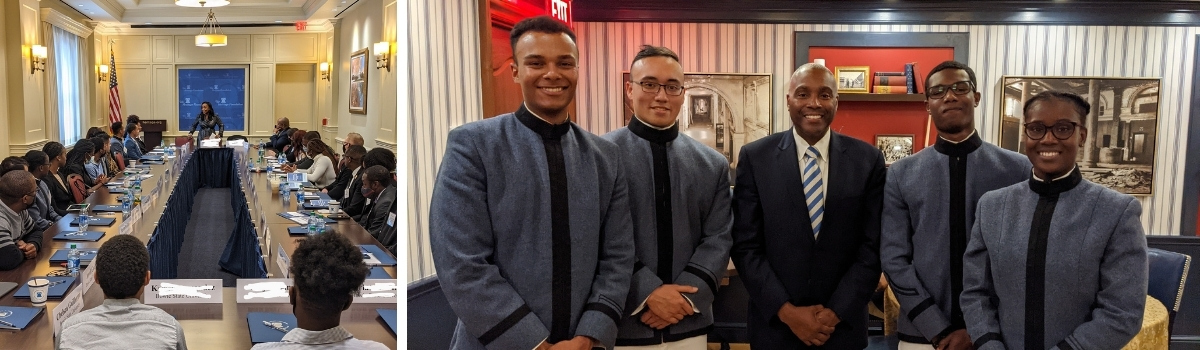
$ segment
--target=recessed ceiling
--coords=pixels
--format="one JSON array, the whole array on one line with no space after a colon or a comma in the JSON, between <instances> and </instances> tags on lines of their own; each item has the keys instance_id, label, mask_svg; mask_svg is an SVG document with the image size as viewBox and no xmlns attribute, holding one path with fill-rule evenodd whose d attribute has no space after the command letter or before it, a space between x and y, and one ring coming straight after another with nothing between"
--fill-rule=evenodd
<instances>
[{"instance_id":1,"label":"recessed ceiling","mask_svg":"<svg viewBox=\"0 0 1200 350\"><path fill-rule=\"evenodd\" d=\"M202 24L210 8L197 8L176 6L173 0L53 0L63 2L91 19L102 22L138 25L146 23L157 25L190 24ZM352 5L358 0L230 0L230 5L212 8L222 24L268 23L291 22L303 20L310 21L333 19L348 6Z\"/></svg>"}]
</instances>

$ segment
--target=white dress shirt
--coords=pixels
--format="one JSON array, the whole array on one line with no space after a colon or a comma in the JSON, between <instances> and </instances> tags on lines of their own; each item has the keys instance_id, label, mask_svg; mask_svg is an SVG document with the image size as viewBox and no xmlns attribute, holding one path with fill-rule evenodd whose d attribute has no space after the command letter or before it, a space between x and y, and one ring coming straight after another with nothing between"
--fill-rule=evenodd
<instances>
[{"instance_id":1,"label":"white dress shirt","mask_svg":"<svg viewBox=\"0 0 1200 350\"><path fill-rule=\"evenodd\" d=\"M793 135L795 140L800 174L803 174L805 165L805 153L808 147L814 147L820 153L817 161L817 165L820 172L819 178L822 184L822 191L827 192L829 187L828 177L829 165L828 167L829 148L831 131L827 130L824 136L814 144L811 145L800 136L793 126ZM824 202L828 198L827 194L818 201L818 206L824 206ZM802 183L804 179L796 179ZM803 215L808 215L807 209ZM804 202L807 203L807 197Z\"/></svg>"}]
</instances>

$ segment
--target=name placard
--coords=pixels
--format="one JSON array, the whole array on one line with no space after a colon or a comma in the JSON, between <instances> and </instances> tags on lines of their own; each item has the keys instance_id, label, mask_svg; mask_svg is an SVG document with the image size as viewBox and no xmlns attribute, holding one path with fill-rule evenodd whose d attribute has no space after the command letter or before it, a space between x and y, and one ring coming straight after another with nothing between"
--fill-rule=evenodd
<instances>
[{"instance_id":1,"label":"name placard","mask_svg":"<svg viewBox=\"0 0 1200 350\"><path fill-rule=\"evenodd\" d=\"M62 324L70 317L81 312L84 305L83 297L85 293L84 288L75 288L70 293L66 294L62 300L54 309L52 313L52 317L54 328L54 334L56 338L61 334Z\"/></svg>"},{"instance_id":2,"label":"name placard","mask_svg":"<svg viewBox=\"0 0 1200 350\"><path fill-rule=\"evenodd\" d=\"M150 283L144 287L145 304L151 305L160 304L219 304L223 303L222 281L218 279L151 279Z\"/></svg>"},{"instance_id":3,"label":"name placard","mask_svg":"<svg viewBox=\"0 0 1200 350\"><path fill-rule=\"evenodd\" d=\"M281 271L282 278L287 278L289 273L290 260L286 252L283 248L282 243L279 243L276 249L277 253L277 259L276 261L277 265Z\"/></svg>"},{"instance_id":4,"label":"name placard","mask_svg":"<svg viewBox=\"0 0 1200 350\"><path fill-rule=\"evenodd\" d=\"M396 279L367 279L354 298L354 303L385 304L397 304L398 287Z\"/></svg>"},{"instance_id":5,"label":"name placard","mask_svg":"<svg viewBox=\"0 0 1200 350\"><path fill-rule=\"evenodd\" d=\"M126 217L126 219L122 221L119 227L119 234L124 235L133 234L133 227L132 214L130 217Z\"/></svg>"},{"instance_id":6,"label":"name placard","mask_svg":"<svg viewBox=\"0 0 1200 350\"><path fill-rule=\"evenodd\" d=\"M226 143L228 147L245 147L246 143L242 140L238 139L240 140L230 140Z\"/></svg>"},{"instance_id":7,"label":"name placard","mask_svg":"<svg viewBox=\"0 0 1200 350\"><path fill-rule=\"evenodd\" d=\"M272 278L268 279L237 279L237 303L290 303L289 296L289 289L293 284L293 280L286 278Z\"/></svg>"},{"instance_id":8,"label":"name placard","mask_svg":"<svg viewBox=\"0 0 1200 350\"><path fill-rule=\"evenodd\" d=\"M219 148L220 146L220 139L206 139L200 141L200 145L199 148Z\"/></svg>"}]
</instances>

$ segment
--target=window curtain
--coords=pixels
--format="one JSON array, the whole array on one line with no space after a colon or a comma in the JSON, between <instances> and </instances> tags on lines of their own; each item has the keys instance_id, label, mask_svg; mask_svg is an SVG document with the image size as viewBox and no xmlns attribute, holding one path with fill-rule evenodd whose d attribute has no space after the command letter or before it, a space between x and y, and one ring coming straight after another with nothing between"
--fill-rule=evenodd
<instances>
[{"instance_id":1,"label":"window curtain","mask_svg":"<svg viewBox=\"0 0 1200 350\"><path fill-rule=\"evenodd\" d=\"M87 64L83 58L87 44L86 39L44 21L43 28L48 54L45 75L47 86L45 90L47 105L46 112L58 133L57 138L66 146L72 145L82 137L88 109L85 100L88 83L85 78L87 74Z\"/></svg>"}]
</instances>

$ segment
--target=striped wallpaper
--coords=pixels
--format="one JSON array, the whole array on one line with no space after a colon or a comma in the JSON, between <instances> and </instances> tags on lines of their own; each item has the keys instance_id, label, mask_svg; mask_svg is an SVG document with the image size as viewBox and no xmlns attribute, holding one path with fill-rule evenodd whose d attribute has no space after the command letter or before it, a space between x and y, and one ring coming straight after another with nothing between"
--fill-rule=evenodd
<instances>
[{"instance_id":1,"label":"striped wallpaper","mask_svg":"<svg viewBox=\"0 0 1200 350\"><path fill-rule=\"evenodd\" d=\"M409 112L411 125L409 138L411 151L408 178L408 220L409 226L408 277L410 282L435 273L429 247L428 212L435 176L445 148L448 131L468 122L482 119L482 87L480 77L480 50L478 5L476 0L447 0L443 1L408 1L409 63Z\"/></svg>"},{"instance_id":2,"label":"striped wallpaper","mask_svg":"<svg viewBox=\"0 0 1200 350\"><path fill-rule=\"evenodd\" d=\"M1190 105L1193 46L1200 27L891 25L840 25L576 22L582 64L577 95L579 125L598 135L621 127L620 76L640 44L664 45L677 51L687 72L772 73L775 95L773 110L777 117L784 114L784 81L793 68L793 38L796 31L914 32L964 32L970 34L969 65L976 69L984 96L977 125L985 141L998 138L998 83L1002 75L1162 77L1154 196L1139 197L1143 207L1143 224L1147 234L1178 235L1186 133ZM482 118L477 1L452 0L443 2L409 2L410 74L411 156L409 178L409 282L434 273L428 242L428 208L434 180L449 129ZM776 132L791 127L788 118L775 117Z\"/></svg>"},{"instance_id":3,"label":"striped wallpaper","mask_svg":"<svg viewBox=\"0 0 1200 350\"><path fill-rule=\"evenodd\" d=\"M998 138L999 95L995 93L1003 75L1162 77L1154 196L1139 196L1143 209L1143 227L1151 235L1177 235L1180 228L1182 186L1191 89L1193 47L1200 27L1035 26L959 25L849 25L578 22L576 27L581 55L581 71L577 101L580 125L593 133L602 134L622 126L621 75L641 44L664 45L678 52L686 72L771 73L774 87L774 132L791 128L784 104L785 80L793 69L794 33L798 31L887 32L958 32L970 34L969 65L976 70L984 98L978 109L977 126L984 140L990 142Z\"/></svg>"}]
</instances>

